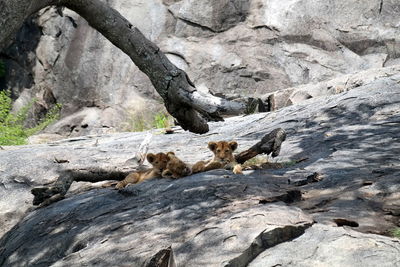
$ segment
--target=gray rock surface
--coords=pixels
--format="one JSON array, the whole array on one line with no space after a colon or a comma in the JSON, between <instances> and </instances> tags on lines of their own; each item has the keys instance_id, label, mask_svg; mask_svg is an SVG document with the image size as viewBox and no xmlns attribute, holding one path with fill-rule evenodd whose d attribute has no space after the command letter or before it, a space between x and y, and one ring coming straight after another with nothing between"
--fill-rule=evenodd
<instances>
[{"instance_id":1,"label":"gray rock surface","mask_svg":"<svg viewBox=\"0 0 400 267\"><path fill-rule=\"evenodd\" d=\"M247 266L252 267L279 266L294 266L298 267L315 266L349 267L358 266L373 267L378 266L400 266L399 256L400 248L400 241L398 240L380 236L362 234L347 228L334 228L319 224L315 224L314 226L306 230L305 234L291 242L278 245L264 252Z\"/></svg>"},{"instance_id":2,"label":"gray rock surface","mask_svg":"<svg viewBox=\"0 0 400 267\"><path fill-rule=\"evenodd\" d=\"M147 36L159 45L175 64L186 70L194 83L200 88L227 95L259 96L298 85L319 82L364 70L397 64L400 55L399 26L400 9L396 0L372 0L367 2L360 0L342 0L333 2L304 0L279 1L275 0L222 0L218 1L200 0L163 1L159 0L136 0L132 1L107 1L124 15ZM36 48L29 48L24 58L29 58L29 64L24 64L26 60L11 56L11 72L19 74L10 75L6 85L12 88L16 96L22 95L19 100L19 106L27 103L31 97L42 99L42 91L51 90L57 102L63 104L62 115L64 119L57 129L48 129L52 133L57 132L67 137L99 133L98 125L90 123L84 131L77 131L87 118L82 116L82 108L97 108L100 117L104 117L102 132L109 132L124 129L124 122L142 112L146 114L160 110L159 98L148 80L132 63L129 58L113 46L98 33L89 27L85 21L69 10L63 9L61 17L53 8L42 12L38 20L42 32ZM14 79L26 76L27 83L19 84ZM116 121L106 115L108 111L115 115ZM71 115L77 117L71 126Z\"/></svg>"},{"instance_id":3,"label":"gray rock surface","mask_svg":"<svg viewBox=\"0 0 400 267\"><path fill-rule=\"evenodd\" d=\"M85 265L125 265L142 266L160 251L172 246L175 262L180 266L217 266L229 264L240 266L251 261L259 253L267 247L301 235L313 221L299 209L282 204L260 205L258 198L272 193L264 188L276 187L267 180L261 183L254 177L249 176L245 179L228 178L205 175L196 175L189 178L176 181L159 180L157 186L151 183L143 183L135 187L131 187L121 192L107 189L95 190L59 202L45 209L34 212L17 226L19 230L5 236L0 261L2 265L36 266L42 264L58 266ZM34 233L43 233L33 239L31 243L18 233L27 231ZM263 240L268 238L271 245Z\"/></svg>"},{"instance_id":4,"label":"gray rock surface","mask_svg":"<svg viewBox=\"0 0 400 267\"><path fill-rule=\"evenodd\" d=\"M54 182L62 169L89 169L93 167L108 169L133 169L135 165L131 160L147 133L121 133L89 136L53 142L46 145L7 147L0 151L0 220L2 237L0 241L0 265L37 266L47 265L70 266L79 263L96 264L102 266L146 263L172 250L177 266L212 266L221 265L244 266L262 252L269 253L270 249L281 249L273 255L286 255L309 235L318 240L319 247L309 260L311 264L319 261L350 266L355 261L349 257L356 252L361 266L399 266L395 251L399 251L399 242L372 234L388 234L389 230L399 226L400 202L399 133L398 128L400 112L400 74L392 73L365 82L339 94L312 98L301 103L285 107L273 112L230 118L224 122L212 123L210 132L200 136L177 129L174 134L164 135L161 130L153 130L149 151L175 151L177 156L190 163L210 158L206 143L212 140L237 140L241 151L247 149L272 129L279 127L286 129L287 138L276 161L284 163L284 168L272 170L265 169L245 171L243 175L234 175L228 170L217 170L176 180L157 179L130 186L121 192L108 188L100 188L99 184L76 183L65 199L46 207L32 211L30 188ZM342 251L343 261L332 262L324 257L333 249L333 238L336 252L345 241L346 249ZM303 180L317 172L323 180L299 186L289 181ZM364 235L336 228L347 224ZM314 226L302 236L302 230L309 226L313 220L325 226ZM261 253L253 264L262 264L262 260L272 261ZM300 254L292 259L297 262L307 262ZM373 251L372 244L377 244L379 252ZM298 236L302 237L277 246Z\"/></svg>"},{"instance_id":5,"label":"gray rock surface","mask_svg":"<svg viewBox=\"0 0 400 267\"><path fill-rule=\"evenodd\" d=\"M168 8L178 20L176 27L177 31L181 27L185 28L180 31L186 31L185 27L193 27L193 25L197 25L206 29L212 32L221 32L228 29L245 20L250 5L249 1L233 0L224 0L216 2L211 0L184 0L176 3Z\"/></svg>"},{"instance_id":6,"label":"gray rock surface","mask_svg":"<svg viewBox=\"0 0 400 267\"><path fill-rule=\"evenodd\" d=\"M283 107L301 103L308 99L337 94L348 91L361 86L367 86L372 89L375 86L382 86L388 78L393 77L395 80L400 70L400 65L395 65L390 67L374 69L371 69L352 74L340 76L340 77L314 84L308 84L300 86L288 88L263 96L262 99L266 102L271 96L274 100L272 111Z\"/></svg>"}]
</instances>

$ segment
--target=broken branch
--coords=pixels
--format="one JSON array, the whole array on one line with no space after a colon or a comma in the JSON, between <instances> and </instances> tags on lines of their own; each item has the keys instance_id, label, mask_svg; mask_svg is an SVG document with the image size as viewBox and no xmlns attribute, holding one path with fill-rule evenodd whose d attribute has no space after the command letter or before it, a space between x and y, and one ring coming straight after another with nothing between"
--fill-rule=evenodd
<instances>
[{"instance_id":1,"label":"broken branch","mask_svg":"<svg viewBox=\"0 0 400 267\"><path fill-rule=\"evenodd\" d=\"M277 128L272 131L263 137L260 142L259 142L247 150L240 153L235 156L236 161L241 164L250 159L260 154L270 154L274 157L278 156L280 152L282 142L286 139L286 132L281 128Z\"/></svg>"}]
</instances>

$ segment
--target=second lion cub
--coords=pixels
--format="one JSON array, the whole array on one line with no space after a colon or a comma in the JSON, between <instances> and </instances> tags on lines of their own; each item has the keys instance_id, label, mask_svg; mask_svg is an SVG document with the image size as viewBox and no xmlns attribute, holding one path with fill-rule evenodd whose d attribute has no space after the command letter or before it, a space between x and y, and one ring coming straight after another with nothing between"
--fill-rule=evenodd
<instances>
[{"instance_id":1,"label":"second lion cub","mask_svg":"<svg viewBox=\"0 0 400 267\"><path fill-rule=\"evenodd\" d=\"M168 162L166 167L164 171L162 173L162 177L165 178L170 178L175 179L190 175L191 175L192 172L190 167L185 163L177 157L175 155L172 151L167 153L168 158Z\"/></svg>"},{"instance_id":2,"label":"second lion cub","mask_svg":"<svg viewBox=\"0 0 400 267\"><path fill-rule=\"evenodd\" d=\"M186 176L191 174L191 169L182 161L177 157L176 157L174 152L170 152L166 153L159 153L155 154L149 153L146 157L147 161L152 165L152 168L147 170L134 172L129 174L125 179L117 183L115 188L120 189L125 187L126 185L131 184L139 183L145 180L154 178L158 177L169 178L173 178L175 179Z\"/></svg>"},{"instance_id":3,"label":"second lion cub","mask_svg":"<svg viewBox=\"0 0 400 267\"><path fill-rule=\"evenodd\" d=\"M236 141L229 141L231 142L223 141L216 142L208 142L208 148L212 151L214 155L213 159L206 161L200 161L194 164L192 168L192 172L195 173L202 172L210 170L223 168L228 169L233 169L234 174L241 174L242 170L241 165L236 162L233 152L237 149L238 145Z\"/></svg>"},{"instance_id":4,"label":"second lion cub","mask_svg":"<svg viewBox=\"0 0 400 267\"><path fill-rule=\"evenodd\" d=\"M167 154L163 153L159 153L155 154L149 153L146 157L147 161L152 165L152 168L147 170L139 171L131 173L123 180L117 183L116 187L114 188L120 189L125 187L126 185L134 183L138 183L150 178L161 177L162 173L165 169L169 160Z\"/></svg>"}]
</instances>

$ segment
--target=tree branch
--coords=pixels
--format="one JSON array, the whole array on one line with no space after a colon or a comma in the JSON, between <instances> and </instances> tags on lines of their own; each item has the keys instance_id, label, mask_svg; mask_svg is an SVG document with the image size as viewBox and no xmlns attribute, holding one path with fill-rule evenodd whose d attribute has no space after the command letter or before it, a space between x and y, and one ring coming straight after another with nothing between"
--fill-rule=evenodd
<instances>
[{"instance_id":1,"label":"tree branch","mask_svg":"<svg viewBox=\"0 0 400 267\"><path fill-rule=\"evenodd\" d=\"M286 139L286 132L281 128L277 128L272 131L263 137L260 142L257 143L247 150L240 153L235 156L236 161L241 164L250 159L260 154L270 154L274 157L278 156L280 152L282 142Z\"/></svg>"},{"instance_id":2,"label":"tree branch","mask_svg":"<svg viewBox=\"0 0 400 267\"><path fill-rule=\"evenodd\" d=\"M128 170L108 170L97 168L89 168L91 169L71 170L67 170L61 171L59 176L57 180L53 185L46 187L37 187L32 189L31 192L34 196L33 205L38 205L45 206L50 204L61 199L65 196L69 189L71 185L74 181L79 182L97 182L109 180L123 180L127 175L133 171L132 169Z\"/></svg>"},{"instance_id":3,"label":"tree branch","mask_svg":"<svg viewBox=\"0 0 400 267\"><path fill-rule=\"evenodd\" d=\"M171 63L159 47L150 41L135 27L117 11L99 0L4 0L0 2L0 51L5 48L9 40L21 26L24 20L30 15L49 5L64 6L73 10L87 20L89 24L130 57L140 70L147 75L158 93L162 98L169 113L176 118L183 129L198 133L204 133L209 130L206 119L211 120L221 120L220 114L236 115L245 113L250 103L245 100L238 102L230 101L197 91L185 72Z\"/></svg>"}]
</instances>

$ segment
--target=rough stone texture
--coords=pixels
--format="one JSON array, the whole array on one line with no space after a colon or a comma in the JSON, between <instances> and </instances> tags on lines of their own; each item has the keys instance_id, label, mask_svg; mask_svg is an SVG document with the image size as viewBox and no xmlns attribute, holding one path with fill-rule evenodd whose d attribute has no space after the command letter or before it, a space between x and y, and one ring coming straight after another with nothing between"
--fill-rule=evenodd
<instances>
[{"instance_id":1,"label":"rough stone texture","mask_svg":"<svg viewBox=\"0 0 400 267\"><path fill-rule=\"evenodd\" d=\"M311 215L316 222L327 226L314 227L307 234L319 238L317 244L322 250L316 250L310 261L324 260L328 263L351 266L352 248L358 248L354 253L365 253L365 257L357 256L361 265L399 266L394 251L399 251L399 242L370 233L388 234L389 230L399 226L400 204L399 200L400 176L398 157L400 151L398 126L400 117L400 73L374 78L367 74L360 77L360 85L342 93L309 99L300 104L284 107L274 112L229 118L224 122L212 123L210 132L200 136L177 129L173 135L160 134L162 130L154 130L149 151L175 151L178 156L190 163L209 158L211 153L207 148L207 142L213 140L237 140L241 151L249 147L274 128L281 127L288 133L277 162L291 162L281 169L245 171L244 175L233 175L230 171L217 170L176 180L157 179L129 187L119 193L111 188L100 189L98 184L76 183L65 199L44 208L30 212L33 197L30 193L31 188L55 181L59 169L89 169L93 167L108 169L132 169L136 166L131 160L147 133L123 133L83 137L54 142L46 145L7 147L0 151L0 218L2 238L0 242L0 264L69 266L84 262L103 266L127 264L126 260L140 264L148 261L159 252L171 246L176 263L190 266L221 265L244 266L264 250L268 251L277 244L298 237L311 219L300 210ZM325 258L336 236L335 251L342 249L341 243L346 242L346 249L342 251L343 263L338 256L336 263ZM303 180L317 172L321 176L321 181L300 186L287 181ZM301 237L284 245L276 255L287 255L287 246L294 250L300 246L296 243L309 239ZM368 234L360 235L348 230L333 229L340 225L352 225L354 229ZM379 245L379 253L368 244ZM215 251L224 251L215 257ZM376 257L367 257L376 252ZM261 253L261 260L267 260Z\"/></svg>"},{"instance_id":2,"label":"rough stone texture","mask_svg":"<svg viewBox=\"0 0 400 267\"><path fill-rule=\"evenodd\" d=\"M69 266L77 264L90 265L125 265L144 266L157 252L172 246L176 263L180 266L216 266L239 263L249 262L268 245L259 242L264 238L268 238L272 245L300 235L313 221L298 209L281 204L261 205L256 197L272 194L264 188L275 187L266 180L262 184L254 177L248 176L249 180L220 178L206 175L196 175L189 178L176 181L160 180L157 187L150 183L145 183L127 189L122 192L107 189L95 190L62 201L50 207L33 213L17 226L22 232L47 233L34 237L31 243L17 232L5 236L0 261L2 265L36 266L42 264L57 266Z\"/></svg>"},{"instance_id":3,"label":"rough stone texture","mask_svg":"<svg viewBox=\"0 0 400 267\"><path fill-rule=\"evenodd\" d=\"M154 0L137 0L133 1L107 1L124 15L148 37L157 43L176 65L187 71L193 82L201 89L231 95L259 96L282 89L308 83L314 83L363 70L397 64L400 53L399 32L399 21L400 9L396 0L374 0L366 2L361 0L342 0L333 2L304 0L279 1L275 0L225 0L221 1L197 0L168 1ZM38 21L43 33L33 56L34 68L30 65L13 77L23 77L25 72L33 74L34 86L26 89L19 106L35 96L40 99L41 91L50 89L58 102L63 103L62 117L74 114L84 120L80 111L86 107L96 107L101 111L112 108L117 115L117 122L109 120L103 122L111 130L124 128L120 124L137 111L152 111L160 109L159 99L149 81L131 62L129 58L113 46L98 33L89 27L85 21L69 10L64 9L62 18L53 8L42 12ZM62 132L66 137L99 132L97 125L89 125L84 132ZM18 95L24 88L12 80L7 83ZM75 130L81 126L77 119ZM69 118L62 124L69 125ZM151 105L143 104L147 100Z\"/></svg>"},{"instance_id":4,"label":"rough stone texture","mask_svg":"<svg viewBox=\"0 0 400 267\"><path fill-rule=\"evenodd\" d=\"M264 96L262 99L266 101L273 96L274 102L272 109L273 110L279 109L283 107L301 103L308 99L324 96L333 95L348 91L363 85L371 87L380 85L384 81L393 76L394 80L400 71L400 65L395 65L395 66L383 68L366 70L354 74L344 75L334 79L325 81L315 84L308 84L296 87L287 88Z\"/></svg>"},{"instance_id":5,"label":"rough stone texture","mask_svg":"<svg viewBox=\"0 0 400 267\"><path fill-rule=\"evenodd\" d=\"M315 266L327 266L342 267L361 266L370 267L381 266L400 266L399 251L400 253L400 241L380 236L362 234L347 228L334 228L318 224L306 230L305 234L291 242L278 245L264 252L247 266L252 267L279 266L294 266L298 267Z\"/></svg>"},{"instance_id":6,"label":"rough stone texture","mask_svg":"<svg viewBox=\"0 0 400 267\"><path fill-rule=\"evenodd\" d=\"M31 88L33 85L33 74L30 70L34 67L36 63L35 50L41 37L40 30L36 23L36 17L34 16L25 21L24 25L15 38L16 41L14 45L10 46L4 53L7 57L0 55L0 58L7 67L5 70L5 77L0 77L0 89L10 88L14 88L13 93L14 98L20 97L21 91L27 88Z\"/></svg>"},{"instance_id":7,"label":"rough stone texture","mask_svg":"<svg viewBox=\"0 0 400 267\"><path fill-rule=\"evenodd\" d=\"M177 31L187 31L186 27L195 27L192 25L198 25L198 27L203 27L212 32L220 32L228 29L245 20L249 7L249 1L235 0L224 0L216 2L211 0L183 0L169 7L170 10L178 20L176 27Z\"/></svg>"}]
</instances>

